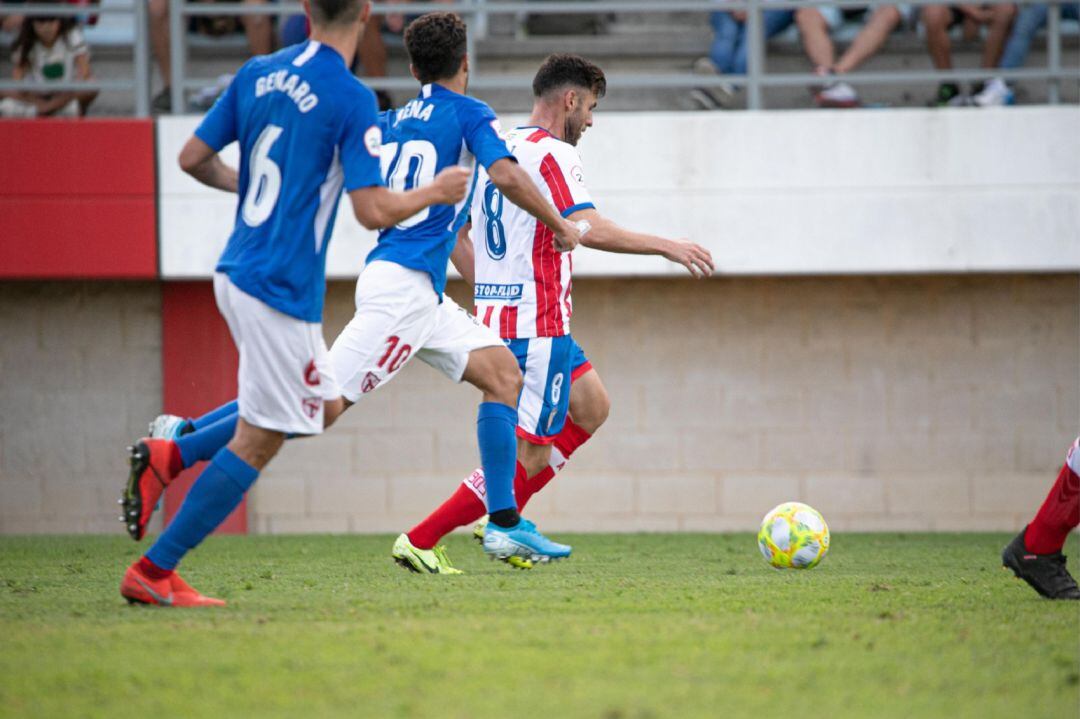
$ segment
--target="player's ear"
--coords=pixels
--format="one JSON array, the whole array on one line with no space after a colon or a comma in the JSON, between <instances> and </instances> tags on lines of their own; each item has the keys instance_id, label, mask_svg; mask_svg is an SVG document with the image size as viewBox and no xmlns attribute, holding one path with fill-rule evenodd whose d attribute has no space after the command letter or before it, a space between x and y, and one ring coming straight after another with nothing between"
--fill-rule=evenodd
<instances>
[{"instance_id":1,"label":"player's ear","mask_svg":"<svg viewBox=\"0 0 1080 719\"><path fill-rule=\"evenodd\" d=\"M361 9L359 18L361 23L367 24L370 19L371 15L372 6L370 0L364 0Z\"/></svg>"},{"instance_id":2,"label":"player's ear","mask_svg":"<svg viewBox=\"0 0 1080 719\"><path fill-rule=\"evenodd\" d=\"M309 27L311 23L311 15L310 0L302 0L302 5Z\"/></svg>"},{"instance_id":3,"label":"player's ear","mask_svg":"<svg viewBox=\"0 0 1080 719\"><path fill-rule=\"evenodd\" d=\"M576 89L569 89L564 94L564 109L568 112L572 112L576 107L578 96Z\"/></svg>"},{"instance_id":4,"label":"player's ear","mask_svg":"<svg viewBox=\"0 0 1080 719\"><path fill-rule=\"evenodd\" d=\"M463 58L461 66L459 70L460 73L462 71L468 74L470 65L469 62L469 56L466 54Z\"/></svg>"},{"instance_id":5,"label":"player's ear","mask_svg":"<svg viewBox=\"0 0 1080 719\"><path fill-rule=\"evenodd\" d=\"M411 74L418 82L422 82L420 79L418 72L414 65L410 63L409 68Z\"/></svg>"}]
</instances>

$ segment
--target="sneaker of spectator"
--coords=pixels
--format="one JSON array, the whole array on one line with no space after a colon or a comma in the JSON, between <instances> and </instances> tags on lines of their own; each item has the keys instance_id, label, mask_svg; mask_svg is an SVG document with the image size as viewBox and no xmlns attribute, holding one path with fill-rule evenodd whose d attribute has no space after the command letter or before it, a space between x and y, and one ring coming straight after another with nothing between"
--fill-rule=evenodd
<instances>
[{"instance_id":1,"label":"sneaker of spectator","mask_svg":"<svg viewBox=\"0 0 1080 719\"><path fill-rule=\"evenodd\" d=\"M939 84L935 97L927 104L932 107L959 107L971 105L971 98L961 90L958 84L949 82Z\"/></svg>"},{"instance_id":2,"label":"sneaker of spectator","mask_svg":"<svg viewBox=\"0 0 1080 719\"><path fill-rule=\"evenodd\" d=\"M1033 40L1038 31L1046 25L1050 7L1044 3L1021 6L998 65L1002 69L1015 69L1023 67ZM984 87L973 99L975 105L982 107L1009 105L1015 104L1015 94L1006 81L999 77L991 80ZM1080 20L1080 3L1065 3L1060 6L1060 14L1063 19Z\"/></svg>"},{"instance_id":3,"label":"sneaker of spectator","mask_svg":"<svg viewBox=\"0 0 1080 719\"><path fill-rule=\"evenodd\" d=\"M996 68L1001 58L1008 35L1016 14L1016 5L1008 3L986 6L973 4L924 6L921 11L921 20L925 29L928 48L934 68L941 70L953 69L950 32L954 27L962 26L964 38L971 40L977 37L981 28L986 27L981 63L982 68ZM942 83L932 104L938 106L954 106L971 104L972 100L961 92L955 83Z\"/></svg>"},{"instance_id":4,"label":"sneaker of spectator","mask_svg":"<svg viewBox=\"0 0 1080 719\"><path fill-rule=\"evenodd\" d=\"M732 84L723 81L718 84L694 88L690 91L689 96L697 109L712 110L735 107L737 88ZM702 57L695 61L692 68L693 74L714 77L720 74L710 58Z\"/></svg>"},{"instance_id":5,"label":"sneaker of spectator","mask_svg":"<svg viewBox=\"0 0 1080 719\"><path fill-rule=\"evenodd\" d=\"M848 82L832 79L827 85L815 91L814 98L817 105L824 108L854 108L861 104L856 90ZM829 76L834 78L835 74Z\"/></svg>"},{"instance_id":6,"label":"sneaker of spectator","mask_svg":"<svg viewBox=\"0 0 1080 719\"><path fill-rule=\"evenodd\" d=\"M38 83L86 81L93 79L89 49L74 18L46 17L36 16L23 23L15 42L12 59L14 80L30 79ZM0 106L0 115L7 117L28 117L53 116L78 117L84 114L87 108L97 95L97 91L63 91L57 92L17 91L3 94L3 102Z\"/></svg>"},{"instance_id":7,"label":"sneaker of spectator","mask_svg":"<svg viewBox=\"0 0 1080 719\"><path fill-rule=\"evenodd\" d=\"M858 9L841 11L834 7L802 7L795 12L795 22L798 27L805 53L819 75L839 76L836 80L814 92L815 102L822 107L857 107L860 103L857 93L850 84L842 81L839 77L854 70L880 50L892 32L901 24L903 16L899 8L893 5L877 6L874 10ZM831 35L847 18L857 18L866 15L866 21L850 45L837 60L835 44Z\"/></svg>"},{"instance_id":8,"label":"sneaker of spectator","mask_svg":"<svg viewBox=\"0 0 1080 719\"><path fill-rule=\"evenodd\" d=\"M983 89L972 97L972 104L979 107L1003 106L1015 104L1015 96L1013 91L1003 79L999 78L993 78L984 85Z\"/></svg>"},{"instance_id":9,"label":"sneaker of spectator","mask_svg":"<svg viewBox=\"0 0 1080 719\"><path fill-rule=\"evenodd\" d=\"M169 26L169 0L148 0L151 50L160 72L165 88L151 101L151 109L157 113L173 111L169 84L171 79L170 33ZM266 15L250 15L239 18L248 42L249 50L252 55L261 55L271 53L274 48L274 38L271 17ZM246 5L265 5L268 0L241 0ZM212 3L216 0L205 0Z\"/></svg>"}]
</instances>

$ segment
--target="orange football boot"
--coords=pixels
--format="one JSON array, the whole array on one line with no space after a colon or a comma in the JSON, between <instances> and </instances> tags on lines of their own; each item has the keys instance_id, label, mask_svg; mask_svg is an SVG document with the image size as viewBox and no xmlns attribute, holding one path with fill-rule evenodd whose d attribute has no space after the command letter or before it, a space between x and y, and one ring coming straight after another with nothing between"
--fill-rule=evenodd
<instances>
[{"instance_id":1,"label":"orange football boot","mask_svg":"<svg viewBox=\"0 0 1080 719\"><path fill-rule=\"evenodd\" d=\"M123 514L121 518L130 536L137 541L142 539L155 508L164 490L183 469L179 451L172 439L144 438L128 449L130 454L130 468L128 481L123 495L119 502L123 507Z\"/></svg>"},{"instance_id":2,"label":"orange football boot","mask_svg":"<svg viewBox=\"0 0 1080 719\"><path fill-rule=\"evenodd\" d=\"M126 571L120 586L120 593L131 604L137 603L153 605L177 607L197 607L226 606L224 600L209 597L202 595L183 580L175 571L167 578L155 580L144 574L135 561Z\"/></svg>"}]
</instances>

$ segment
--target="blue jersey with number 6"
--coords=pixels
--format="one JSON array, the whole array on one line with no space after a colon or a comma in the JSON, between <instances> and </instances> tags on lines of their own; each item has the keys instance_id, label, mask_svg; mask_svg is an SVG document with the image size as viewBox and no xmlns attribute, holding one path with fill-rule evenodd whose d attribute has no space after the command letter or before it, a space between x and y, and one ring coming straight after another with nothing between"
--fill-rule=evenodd
<instances>
[{"instance_id":1,"label":"blue jersey with number 6","mask_svg":"<svg viewBox=\"0 0 1080 719\"><path fill-rule=\"evenodd\" d=\"M330 47L311 41L247 61L194 133L216 151L236 140L240 145L239 199L234 228L217 266L237 287L283 313L308 322L321 322L325 287L325 256L343 186L348 191L382 184L379 156L382 140L374 94L350 72L341 54Z\"/></svg>"},{"instance_id":2,"label":"blue jersey with number 6","mask_svg":"<svg viewBox=\"0 0 1080 719\"><path fill-rule=\"evenodd\" d=\"M382 167L386 184L392 189L402 191L429 184L441 170L456 165L471 167L477 161L486 168L501 158L513 157L502 138L495 113L483 102L451 91L437 84L427 84L422 87L418 96L400 109L382 114L383 142ZM457 232L467 219L471 193L457 206L432 205L394 227L382 230L376 246L368 256L367 261L384 260L427 273L431 278L434 290L441 297L445 287L447 263L456 241Z\"/></svg>"}]
</instances>

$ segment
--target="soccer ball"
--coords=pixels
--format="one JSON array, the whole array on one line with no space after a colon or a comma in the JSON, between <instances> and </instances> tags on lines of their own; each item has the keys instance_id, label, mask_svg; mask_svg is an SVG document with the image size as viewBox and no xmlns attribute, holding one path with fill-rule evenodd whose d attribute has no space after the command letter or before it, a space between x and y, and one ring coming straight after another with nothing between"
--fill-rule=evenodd
<instances>
[{"instance_id":1,"label":"soccer ball","mask_svg":"<svg viewBox=\"0 0 1080 719\"><path fill-rule=\"evenodd\" d=\"M808 505L797 502L788 502L777 506L764 516L758 535L758 545L765 559L775 568L811 569L823 559L829 548L830 536L828 526L820 513Z\"/></svg>"}]
</instances>

